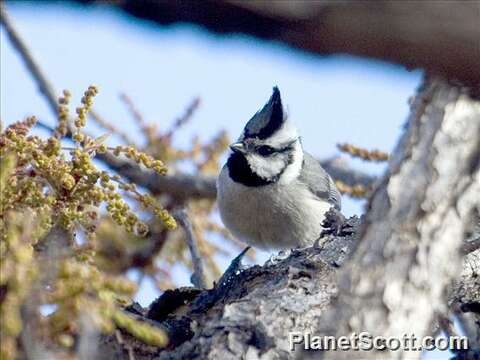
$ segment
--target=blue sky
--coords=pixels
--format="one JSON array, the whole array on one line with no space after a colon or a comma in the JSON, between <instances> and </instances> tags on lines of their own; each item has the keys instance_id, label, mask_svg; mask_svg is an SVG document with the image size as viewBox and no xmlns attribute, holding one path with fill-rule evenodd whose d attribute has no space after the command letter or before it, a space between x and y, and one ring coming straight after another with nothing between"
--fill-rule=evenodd
<instances>
[{"instance_id":1,"label":"blue sky","mask_svg":"<svg viewBox=\"0 0 480 360\"><path fill-rule=\"evenodd\" d=\"M135 126L117 95L123 91L132 98L147 120L159 124L160 128L167 128L195 96L201 96L202 103L193 121L186 127L178 141L178 146L187 145L196 133L206 140L222 129L226 129L233 140L238 136L245 123L267 100L274 85L279 86L291 118L299 128L305 149L318 157L338 155L335 145L340 142L349 142L364 147L392 151L408 113L407 98L413 94L420 81L421 72L410 72L399 66L341 56L319 57L292 50L281 44L259 41L243 35L223 37L212 35L197 27L185 25L162 28L145 23L103 7L83 7L12 2L7 4L7 9L16 27L58 92L65 88L70 89L77 100L90 84L94 83L100 87L100 93L95 102L95 108L103 117L134 136L138 136ZM1 44L0 53L0 118L7 124L33 114L47 123L54 125L54 118L16 53L11 47L2 27L0 37ZM361 214L364 203L343 198L345 215ZM157 294L148 281L137 297L146 306ZM381 173L385 167L353 161L354 165L376 174ZM184 285L188 284L188 275L180 268L176 275L177 283ZM444 354L438 358L433 352L427 359L446 358Z\"/></svg>"}]
</instances>

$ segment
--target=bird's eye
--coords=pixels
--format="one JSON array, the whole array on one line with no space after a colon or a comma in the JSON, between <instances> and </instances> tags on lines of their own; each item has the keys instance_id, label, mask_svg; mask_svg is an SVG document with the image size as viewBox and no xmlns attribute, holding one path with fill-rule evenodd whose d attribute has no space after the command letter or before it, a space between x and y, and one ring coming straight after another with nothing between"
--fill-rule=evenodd
<instances>
[{"instance_id":1,"label":"bird's eye","mask_svg":"<svg viewBox=\"0 0 480 360\"><path fill-rule=\"evenodd\" d=\"M262 145L264 146L260 146L257 150L258 154L263 155L261 156L266 156L270 155L275 152L275 149L267 145Z\"/></svg>"}]
</instances>

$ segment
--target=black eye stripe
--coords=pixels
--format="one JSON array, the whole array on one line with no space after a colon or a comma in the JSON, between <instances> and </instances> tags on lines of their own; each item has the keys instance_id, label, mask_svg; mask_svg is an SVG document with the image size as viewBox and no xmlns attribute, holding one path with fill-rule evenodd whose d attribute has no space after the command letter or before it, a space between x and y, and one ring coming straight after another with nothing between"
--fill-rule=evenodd
<instances>
[{"instance_id":1,"label":"black eye stripe","mask_svg":"<svg viewBox=\"0 0 480 360\"><path fill-rule=\"evenodd\" d=\"M282 153L287 152L292 150L294 148L290 145L289 145L283 148L277 149L267 145L263 145L256 148L257 153L263 156L267 156L272 154L275 153Z\"/></svg>"},{"instance_id":2,"label":"black eye stripe","mask_svg":"<svg viewBox=\"0 0 480 360\"><path fill-rule=\"evenodd\" d=\"M258 153L259 154L263 156L267 156L272 154L277 151L276 150L276 149L267 145L261 145L263 146L259 146L256 150Z\"/></svg>"}]
</instances>

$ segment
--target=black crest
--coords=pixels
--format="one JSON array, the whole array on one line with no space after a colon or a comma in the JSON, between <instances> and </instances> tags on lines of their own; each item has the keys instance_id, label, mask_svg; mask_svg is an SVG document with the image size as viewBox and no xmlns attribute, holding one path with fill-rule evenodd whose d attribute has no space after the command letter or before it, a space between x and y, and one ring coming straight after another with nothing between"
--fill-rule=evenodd
<instances>
[{"instance_id":1,"label":"black crest","mask_svg":"<svg viewBox=\"0 0 480 360\"><path fill-rule=\"evenodd\" d=\"M255 137L263 140L271 136L282 126L285 120L283 108L279 89L275 86L273 89L273 93L268 101L261 110L254 115L247 123L244 130L244 138L250 138Z\"/></svg>"}]
</instances>

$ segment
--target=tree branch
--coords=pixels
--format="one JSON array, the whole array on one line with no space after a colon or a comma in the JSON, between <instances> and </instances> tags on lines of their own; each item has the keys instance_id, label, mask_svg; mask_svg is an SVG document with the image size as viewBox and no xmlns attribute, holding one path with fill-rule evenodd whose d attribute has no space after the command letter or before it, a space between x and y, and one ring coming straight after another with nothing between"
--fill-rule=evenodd
<instances>
[{"instance_id":1,"label":"tree branch","mask_svg":"<svg viewBox=\"0 0 480 360\"><path fill-rule=\"evenodd\" d=\"M419 68L476 86L480 83L480 68L477 61L480 56L480 28L478 24L480 16L480 3L476 1L411 1L332 1L328 0L262 1L212 0L198 1L146 1L124 0L110 4L129 14L164 25L189 22L203 26L209 30L220 34L243 33L255 36L261 39L280 41L295 48L317 54L348 54L384 60L402 64L409 68ZM81 0L82 4L96 4L93 0Z\"/></svg>"},{"instance_id":2,"label":"tree branch","mask_svg":"<svg viewBox=\"0 0 480 360\"><path fill-rule=\"evenodd\" d=\"M185 233L186 240L191 256L193 271L191 278L191 282L196 288L203 289L207 288L204 272L204 268L202 259L198 249L197 243L194 235L192 225L187 213L185 209L178 209L174 214L175 217L179 222L184 229Z\"/></svg>"},{"instance_id":3,"label":"tree branch","mask_svg":"<svg viewBox=\"0 0 480 360\"><path fill-rule=\"evenodd\" d=\"M0 23L4 26L7 35L13 46L19 53L25 65L37 84L40 91L45 97L49 106L54 114L57 114L57 97L52 85L43 73L26 45L14 28L4 8L4 4L0 4Z\"/></svg>"},{"instance_id":4,"label":"tree branch","mask_svg":"<svg viewBox=\"0 0 480 360\"><path fill-rule=\"evenodd\" d=\"M288 331L312 332L312 319L326 310L331 299L336 293L335 269L342 264L355 242L359 221L357 217L346 220L353 234L337 236L330 235L322 241L322 247L314 246L300 251L295 249L288 258L274 264L268 263L263 266L242 267L241 262L245 250L233 261L225 273L212 289L200 291L192 288L183 288L167 291L152 304L147 311L139 311L167 332L172 342L170 348L160 352L156 349L146 349L134 339L129 338L129 346L133 347L136 354L142 354L142 359L156 358L173 360L178 359L215 359L266 358L283 359L290 358ZM128 355L110 336L102 342L99 354L103 354L102 359L111 359L113 354L120 359L128 359Z\"/></svg>"},{"instance_id":5,"label":"tree branch","mask_svg":"<svg viewBox=\"0 0 480 360\"><path fill-rule=\"evenodd\" d=\"M150 171L144 170L134 162L118 158L110 154L105 154L97 154L97 158L105 163L113 170L121 174L138 185L147 188L155 194L167 193L180 199L193 198L209 198L214 199L216 196L216 176L198 176L181 173L177 173L170 175L162 176ZM325 169L334 179L342 181L348 185L353 186L359 184L370 188L374 185L376 178L358 170L351 168L345 160L340 158L333 158L320 161L320 163Z\"/></svg>"}]
</instances>

